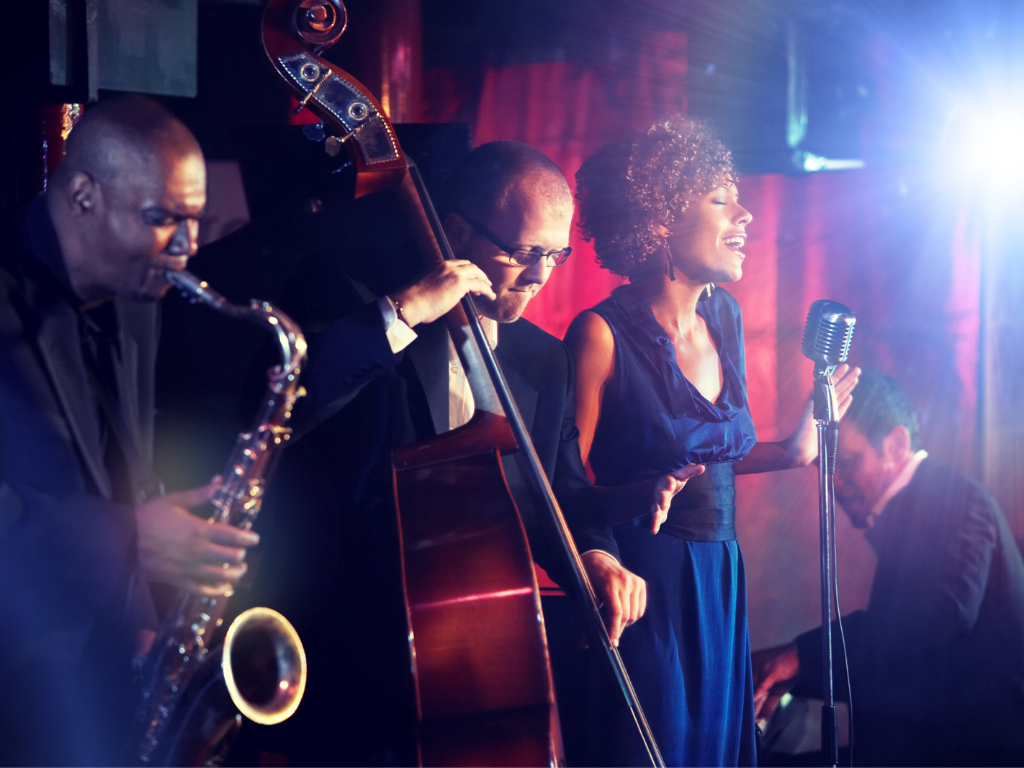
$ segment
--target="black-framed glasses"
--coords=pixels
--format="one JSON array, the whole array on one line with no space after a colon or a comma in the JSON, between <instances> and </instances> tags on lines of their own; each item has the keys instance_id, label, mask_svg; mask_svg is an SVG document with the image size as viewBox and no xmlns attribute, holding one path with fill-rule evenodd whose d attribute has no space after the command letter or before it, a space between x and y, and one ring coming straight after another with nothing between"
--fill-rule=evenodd
<instances>
[{"instance_id":1,"label":"black-framed glasses","mask_svg":"<svg viewBox=\"0 0 1024 768\"><path fill-rule=\"evenodd\" d=\"M545 254L535 250L520 248L514 248L504 243L487 228L470 218L460 213L476 232L504 252L509 258L511 263L518 266L531 267L537 264L542 258L547 259L550 266L554 267L565 263L572 251L571 247Z\"/></svg>"}]
</instances>

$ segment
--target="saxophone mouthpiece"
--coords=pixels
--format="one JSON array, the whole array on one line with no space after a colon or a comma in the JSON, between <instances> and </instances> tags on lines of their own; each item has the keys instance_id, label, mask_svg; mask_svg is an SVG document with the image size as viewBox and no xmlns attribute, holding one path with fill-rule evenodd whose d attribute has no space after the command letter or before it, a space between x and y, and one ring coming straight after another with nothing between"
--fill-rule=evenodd
<instances>
[{"instance_id":1,"label":"saxophone mouthpiece","mask_svg":"<svg viewBox=\"0 0 1024 768\"><path fill-rule=\"evenodd\" d=\"M164 273L168 281L180 290L183 295L194 303L200 302L219 307L227 303L224 297L211 288L207 283L186 270L168 270Z\"/></svg>"},{"instance_id":2,"label":"saxophone mouthpiece","mask_svg":"<svg viewBox=\"0 0 1024 768\"><path fill-rule=\"evenodd\" d=\"M164 271L166 279L176 287L183 291L194 291L202 282L198 277L185 270L178 270L168 269Z\"/></svg>"}]
</instances>

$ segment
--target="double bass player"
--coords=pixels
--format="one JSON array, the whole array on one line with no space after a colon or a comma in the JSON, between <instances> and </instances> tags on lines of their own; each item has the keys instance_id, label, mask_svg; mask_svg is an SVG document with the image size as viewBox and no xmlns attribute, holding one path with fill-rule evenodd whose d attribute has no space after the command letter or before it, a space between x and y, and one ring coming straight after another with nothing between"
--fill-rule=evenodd
<instances>
[{"instance_id":1,"label":"double bass player","mask_svg":"<svg viewBox=\"0 0 1024 768\"><path fill-rule=\"evenodd\" d=\"M311 671L306 705L274 734L292 760L308 763L412 762L412 693L390 470L391 450L463 425L473 413L472 395L442 317L468 293L474 294L488 340L498 357L549 480L569 520L589 576L605 606L613 640L644 612L645 584L618 564L614 543L597 508L599 494L585 477L576 439L571 362L561 342L520 317L528 303L567 257L573 204L568 185L556 165L541 152L518 142L491 142L472 151L451 174L441 206L442 224L456 258L431 270L409 286L378 296L367 296L365 288L348 285L351 310L320 333L312 346L305 419L316 423L284 459L292 488L303 488L292 502L307 509L303 543L293 561L276 563L275 572L292 574L286 592L307 597L281 607L294 619L307 647ZM646 499L663 514L686 475L644 483L625 491ZM509 485L520 509L530 507L524 483L509 473ZM528 508L524 516L535 553L546 548L530 527Z\"/></svg>"}]
</instances>

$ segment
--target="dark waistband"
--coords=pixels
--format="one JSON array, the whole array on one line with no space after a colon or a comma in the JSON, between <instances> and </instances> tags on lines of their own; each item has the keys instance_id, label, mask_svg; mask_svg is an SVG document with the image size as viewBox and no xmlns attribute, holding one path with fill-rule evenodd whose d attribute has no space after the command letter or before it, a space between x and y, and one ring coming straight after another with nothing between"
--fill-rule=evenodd
<instances>
[{"instance_id":1,"label":"dark waistband","mask_svg":"<svg viewBox=\"0 0 1024 768\"><path fill-rule=\"evenodd\" d=\"M693 541L729 541L735 539L735 493L733 464L729 463L707 464L704 473L690 479L684 488L674 498L667 519L661 528L661 532L681 539Z\"/></svg>"}]
</instances>

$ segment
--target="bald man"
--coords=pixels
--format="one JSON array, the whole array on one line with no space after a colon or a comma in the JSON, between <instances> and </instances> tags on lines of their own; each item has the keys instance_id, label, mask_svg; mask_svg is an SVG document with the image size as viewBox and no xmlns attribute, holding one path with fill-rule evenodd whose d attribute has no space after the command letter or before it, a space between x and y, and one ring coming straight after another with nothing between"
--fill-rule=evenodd
<instances>
[{"instance_id":1,"label":"bald man","mask_svg":"<svg viewBox=\"0 0 1024 768\"><path fill-rule=\"evenodd\" d=\"M243 576L245 548L258 540L254 534L202 521L187 511L210 498L216 485L163 496L150 471L154 366L158 335L156 303L170 288L166 272L183 269L196 250L197 225L206 204L205 160L190 131L155 102L139 97L122 97L90 107L69 136L65 161L51 178L46 193L32 201L0 239L0 648L0 679L4 679L0 763L119 763L130 704L130 663L137 631L155 624L147 583L162 582L209 595L226 593Z\"/></svg>"}]
</instances>

